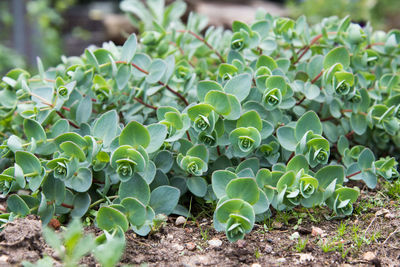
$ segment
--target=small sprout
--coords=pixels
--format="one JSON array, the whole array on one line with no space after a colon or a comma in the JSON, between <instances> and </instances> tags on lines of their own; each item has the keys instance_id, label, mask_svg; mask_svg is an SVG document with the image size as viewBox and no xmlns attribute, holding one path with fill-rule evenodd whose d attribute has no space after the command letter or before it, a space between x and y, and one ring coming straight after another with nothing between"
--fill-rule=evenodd
<instances>
[{"instance_id":1,"label":"small sprout","mask_svg":"<svg viewBox=\"0 0 400 267\"><path fill-rule=\"evenodd\" d=\"M60 86L57 90L58 94L63 97L68 95L68 89L64 86Z\"/></svg>"},{"instance_id":2,"label":"small sprout","mask_svg":"<svg viewBox=\"0 0 400 267\"><path fill-rule=\"evenodd\" d=\"M335 90L337 94L342 95L347 95L350 91L351 88L348 82L344 80L338 83L340 84L337 85Z\"/></svg>"},{"instance_id":3,"label":"small sprout","mask_svg":"<svg viewBox=\"0 0 400 267\"><path fill-rule=\"evenodd\" d=\"M208 118L202 115L199 115L195 120L194 125L196 130L199 132L207 130L210 126L210 124Z\"/></svg>"},{"instance_id":4,"label":"small sprout","mask_svg":"<svg viewBox=\"0 0 400 267\"><path fill-rule=\"evenodd\" d=\"M268 110L272 110L276 108L282 101L282 95L281 91L277 88L269 90L266 90L266 91L263 98L264 100L263 99L264 104Z\"/></svg>"}]
</instances>

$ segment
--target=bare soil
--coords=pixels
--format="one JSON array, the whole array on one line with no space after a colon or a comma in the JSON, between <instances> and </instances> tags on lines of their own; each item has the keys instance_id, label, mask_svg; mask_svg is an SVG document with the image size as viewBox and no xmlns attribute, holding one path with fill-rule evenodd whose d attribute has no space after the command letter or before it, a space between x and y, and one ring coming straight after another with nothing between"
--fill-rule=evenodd
<instances>
[{"instance_id":1,"label":"bare soil","mask_svg":"<svg viewBox=\"0 0 400 267\"><path fill-rule=\"evenodd\" d=\"M189 221L184 225L175 226L176 217L170 217L164 227L146 237L140 237L130 230L126 234L127 246L120 265L129 264L136 266L281 266L288 265L311 266L400 266L400 209L398 201L389 200L382 194L374 192L369 192L356 204L354 215L349 218L338 220L326 220L329 210L319 209L308 211L301 209L286 213L277 213L269 220L262 224L257 224L251 233L242 240L236 243L229 243L224 234L214 231L210 219L199 219L195 221ZM45 243L41 235L41 223L36 216L29 216L23 219L18 219L7 224L0 234L0 266L18 265L23 260L34 262L45 255L54 257L54 253ZM88 266L96 266L95 260L90 256L83 258L82 263ZM100 235L99 229L91 227L86 230ZM302 250L298 240L306 242L305 246ZM323 248L331 251L323 253ZM343 231L339 231L341 223ZM297 233L300 237L296 238Z\"/></svg>"}]
</instances>

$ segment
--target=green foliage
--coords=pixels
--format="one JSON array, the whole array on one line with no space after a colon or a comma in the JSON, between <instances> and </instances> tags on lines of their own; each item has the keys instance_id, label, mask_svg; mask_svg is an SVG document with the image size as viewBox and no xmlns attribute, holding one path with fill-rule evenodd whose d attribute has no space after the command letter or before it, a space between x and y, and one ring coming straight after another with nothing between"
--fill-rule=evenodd
<instances>
[{"instance_id":1,"label":"green foliage","mask_svg":"<svg viewBox=\"0 0 400 267\"><path fill-rule=\"evenodd\" d=\"M111 43L87 49L81 57L67 58L58 67L45 70L38 60L39 74L33 75L18 69L9 72L1 81L1 166L5 167L0 176L1 190L4 195L11 194L8 207L11 218L37 212L45 224L54 216L68 213L71 217L96 216L95 223L104 231L125 231L129 228L142 236L161 227L169 213L190 216L188 199L215 204L214 227L224 232L232 243L250 232L256 222L266 220L272 210L287 211L299 206L307 207L327 206L335 217L350 216L360 189L346 187L348 180L361 180L370 188L375 188L379 176L390 181L398 178L397 159L386 155L397 155L399 150L400 107L398 68L398 32L373 32L369 25L361 29L347 18L325 21L314 27L308 26L304 16L295 21L260 12L252 25L236 21L231 32L216 28L205 29L204 17L191 13L186 26L177 19L178 10L185 4L178 1L164 8L161 1L147 1L147 8L139 1L127 0L120 4L143 29L138 36L132 34L121 48ZM13 194L22 188L31 190L29 197ZM205 37L199 36L205 30Z\"/></svg>"},{"instance_id":2,"label":"green foliage","mask_svg":"<svg viewBox=\"0 0 400 267\"><path fill-rule=\"evenodd\" d=\"M72 267L77 266L82 258L91 253L101 265L105 267L112 267L119 261L125 247L125 238L122 230L117 230L113 232L106 232L95 239L93 235L84 233L82 225L78 219L74 219L63 232L57 233L47 227L43 228L43 233L46 243L57 253L58 257L61 261L63 266ZM54 266L53 258L46 256L34 264L27 262L22 263L24 267L45 266Z\"/></svg>"}]
</instances>

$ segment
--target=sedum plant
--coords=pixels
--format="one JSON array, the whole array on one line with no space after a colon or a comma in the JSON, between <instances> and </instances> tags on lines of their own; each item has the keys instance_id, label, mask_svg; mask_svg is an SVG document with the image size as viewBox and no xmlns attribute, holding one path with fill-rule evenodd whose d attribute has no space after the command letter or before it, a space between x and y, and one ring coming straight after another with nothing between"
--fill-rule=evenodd
<instances>
[{"instance_id":1,"label":"sedum plant","mask_svg":"<svg viewBox=\"0 0 400 267\"><path fill-rule=\"evenodd\" d=\"M178 19L176 10L185 6L181 1L165 7L163 1L147 1L147 7L137 0L124 0L120 5L141 27L141 32L130 36L121 48L108 41L100 47L90 47L79 57L63 57L59 65L46 69L38 58L38 74L31 74L21 69L14 69L4 76L0 85L1 147L1 193L8 196L9 213L0 215L4 219L36 213L46 225L55 215L62 219L86 216L86 220L109 232L131 229L141 236L156 230L169 214L188 215L193 195L195 201L215 204L214 225L217 230L225 231L228 239L233 242L249 233L255 223L271 216L271 210L285 211L300 205L307 208L321 206L330 209L333 217L349 216L360 193L358 188L347 185L349 181L374 189L380 177L390 181L398 178L396 155L400 146L400 89L398 72L400 32L395 30L386 33L352 23L348 17L342 19L330 18L310 27L303 16L294 21L259 12L251 25L236 21L232 24L232 31L214 27L206 28L206 18L191 13L186 24ZM20 189L29 190L30 194L18 194Z\"/></svg>"}]
</instances>

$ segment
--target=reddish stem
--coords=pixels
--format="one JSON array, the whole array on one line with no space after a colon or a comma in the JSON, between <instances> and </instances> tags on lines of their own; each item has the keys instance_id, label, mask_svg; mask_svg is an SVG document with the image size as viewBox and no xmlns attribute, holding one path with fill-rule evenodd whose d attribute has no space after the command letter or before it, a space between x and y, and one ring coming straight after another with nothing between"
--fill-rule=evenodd
<instances>
[{"instance_id":1,"label":"reddish stem","mask_svg":"<svg viewBox=\"0 0 400 267\"><path fill-rule=\"evenodd\" d=\"M351 174L347 176L346 177L346 178L350 178L357 175L361 173L363 171L358 171L356 172Z\"/></svg>"},{"instance_id":2,"label":"reddish stem","mask_svg":"<svg viewBox=\"0 0 400 267\"><path fill-rule=\"evenodd\" d=\"M192 141L188 131L186 131L186 133L187 137L190 142Z\"/></svg>"},{"instance_id":3,"label":"reddish stem","mask_svg":"<svg viewBox=\"0 0 400 267\"><path fill-rule=\"evenodd\" d=\"M66 208L73 209L74 207L75 206L64 203L61 203L61 206Z\"/></svg>"},{"instance_id":4,"label":"reddish stem","mask_svg":"<svg viewBox=\"0 0 400 267\"><path fill-rule=\"evenodd\" d=\"M300 105L306 98L304 95L303 98L299 100L296 104L296 105Z\"/></svg>"},{"instance_id":5,"label":"reddish stem","mask_svg":"<svg viewBox=\"0 0 400 267\"><path fill-rule=\"evenodd\" d=\"M166 84L160 81L158 81L158 85L159 84L163 86L168 90L179 98L184 102L187 107L189 104L185 97L178 92L173 89ZM142 73L149 74L149 72L136 65L135 63L130 63L133 67L142 72ZM123 61L117 61L114 63L124 64L128 64L127 62Z\"/></svg>"},{"instance_id":6,"label":"reddish stem","mask_svg":"<svg viewBox=\"0 0 400 267\"><path fill-rule=\"evenodd\" d=\"M312 84L316 82L322 75L324 71L325 70L321 70L321 71L311 82Z\"/></svg>"},{"instance_id":7,"label":"reddish stem","mask_svg":"<svg viewBox=\"0 0 400 267\"><path fill-rule=\"evenodd\" d=\"M80 127L71 121L69 120L67 120L70 125L77 129L81 128ZM56 112L61 118L66 119L66 118L60 111L56 111Z\"/></svg>"},{"instance_id":8,"label":"reddish stem","mask_svg":"<svg viewBox=\"0 0 400 267\"><path fill-rule=\"evenodd\" d=\"M306 54L312 45L316 43L319 39L323 37L323 36L324 35L320 34L318 35L312 39L309 45L307 45L303 48L298 51L302 51L302 52L293 64L293 65L297 64L302 57Z\"/></svg>"},{"instance_id":9,"label":"reddish stem","mask_svg":"<svg viewBox=\"0 0 400 267\"><path fill-rule=\"evenodd\" d=\"M336 118L332 116L326 118L320 119L321 122L326 121L332 120Z\"/></svg>"},{"instance_id":10,"label":"reddish stem","mask_svg":"<svg viewBox=\"0 0 400 267\"><path fill-rule=\"evenodd\" d=\"M63 106L62 105L62 109L68 111L70 111L70 108Z\"/></svg>"},{"instance_id":11,"label":"reddish stem","mask_svg":"<svg viewBox=\"0 0 400 267\"><path fill-rule=\"evenodd\" d=\"M218 156L222 156L221 155L220 147L218 146L216 147L217 149Z\"/></svg>"},{"instance_id":12,"label":"reddish stem","mask_svg":"<svg viewBox=\"0 0 400 267\"><path fill-rule=\"evenodd\" d=\"M295 153L296 152L292 152L289 158L286 163L286 166L290 160L294 157Z\"/></svg>"},{"instance_id":13,"label":"reddish stem","mask_svg":"<svg viewBox=\"0 0 400 267\"><path fill-rule=\"evenodd\" d=\"M151 105L146 103L141 99L136 97L132 98L141 104L145 106L154 110L157 110L157 107Z\"/></svg>"},{"instance_id":14,"label":"reddish stem","mask_svg":"<svg viewBox=\"0 0 400 267\"><path fill-rule=\"evenodd\" d=\"M192 31L190 30L179 30L176 32L184 33L188 33L195 37L197 39L204 43L205 45L217 55L222 63L226 62L225 61L220 53L213 47L203 38Z\"/></svg>"},{"instance_id":15,"label":"reddish stem","mask_svg":"<svg viewBox=\"0 0 400 267\"><path fill-rule=\"evenodd\" d=\"M353 129L352 131L351 131L344 136L348 139L351 138L354 133L355 133Z\"/></svg>"}]
</instances>

